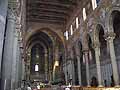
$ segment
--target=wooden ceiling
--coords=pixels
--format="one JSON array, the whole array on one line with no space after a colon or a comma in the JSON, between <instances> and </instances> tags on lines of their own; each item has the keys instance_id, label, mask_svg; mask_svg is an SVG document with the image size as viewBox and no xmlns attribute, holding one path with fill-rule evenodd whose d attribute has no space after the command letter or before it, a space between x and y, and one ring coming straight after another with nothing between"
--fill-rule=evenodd
<instances>
[{"instance_id":1,"label":"wooden ceiling","mask_svg":"<svg viewBox=\"0 0 120 90\"><path fill-rule=\"evenodd\" d=\"M65 24L68 19L69 19L70 15L75 7L77 6L77 1L75 0L27 0L27 21L29 22L33 22L48 23L52 23L61 24Z\"/></svg>"}]
</instances>

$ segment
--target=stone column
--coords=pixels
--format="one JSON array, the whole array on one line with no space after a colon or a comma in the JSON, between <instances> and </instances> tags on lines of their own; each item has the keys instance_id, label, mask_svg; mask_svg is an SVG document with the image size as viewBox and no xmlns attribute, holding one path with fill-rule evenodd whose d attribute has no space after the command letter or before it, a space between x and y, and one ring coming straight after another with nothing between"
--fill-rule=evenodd
<instances>
[{"instance_id":1,"label":"stone column","mask_svg":"<svg viewBox=\"0 0 120 90\"><path fill-rule=\"evenodd\" d=\"M55 53L54 54L55 54L55 60L54 60L54 68L53 68L54 70L53 70L53 76L55 80L55 72L56 72L56 62L58 62L58 64L59 64L59 48L58 45L56 44L56 47L55 47ZM58 70L57 72L59 72ZM58 65L59 66L59 65Z\"/></svg>"},{"instance_id":2,"label":"stone column","mask_svg":"<svg viewBox=\"0 0 120 90\"><path fill-rule=\"evenodd\" d=\"M1 80L1 69L2 65L1 67L2 63L1 65L2 59L2 57L3 53L2 55L3 51L4 40L5 38L4 37L6 24L6 19L8 6L8 0L0 0L0 82Z\"/></svg>"},{"instance_id":3,"label":"stone column","mask_svg":"<svg viewBox=\"0 0 120 90\"><path fill-rule=\"evenodd\" d=\"M75 85L75 72L74 63L73 59L71 59L71 63L70 64L72 68L71 72L72 71L71 73L72 75L72 85Z\"/></svg>"},{"instance_id":4,"label":"stone column","mask_svg":"<svg viewBox=\"0 0 120 90\"><path fill-rule=\"evenodd\" d=\"M2 84L1 82L2 89L0 90L10 90L11 88L11 72L13 60L13 47L14 49L13 45L14 35L13 35L15 28L15 17L13 11L10 9L8 9L7 25L6 32L5 42L4 49L3 59L2 68Z\"/></svg>"},{"instance_id":5,"label":"stone column","mask_svg":"<svg viewBox=\"0 0 120 90\"><path fill-rule=\"evenodd\" d=\"M31 56L31 51L32 50L28 49L27 59L26 64L26 69L27 79L29 82L30 78L30 68ZM37 59L37 61L39 57L40 58L39 56ZM22 43L22 42L21 41L21 43Z\"/></svg>"},{"instance_id":6,"label":"stone column","mask_svg":"<svg viewBox=\"0 0 120 90\"><path fill-rule=\"evenodd\" d=\"M98 86L101 87L103 86L102 83L101 68L100 65L100 47L99 42L95 42L94 45L95 52L96 62L97 73L98 79Z\"/></svg>"},{"instance_id":7,"label":"stone column","mask_svg":"<svg viewBox=\"0 0 120 90\"><path fill-rule=\"evenodd\" d=\"M11 80L12 78L11 83L11 90L14 90L15 89L16 81L15 82L16 76L16 72L17 58L17 51L18 49L16 48L20 48L18 46L18 31L19 30L15 29L14 34L14 40L13 45L14 43L13 48L14 46L13 51L13 58L12 69L12 73ZM18 56L19 56L19 55L18 54Z\"/></svg>"},{"instance_id":8,"label":"stone column","mask_svg":"<svg viewBox=\"0 0 120 90\"><path fill-rule=\"evenodd\" d=\"M45 50L45 80L48 80L48 57L47 50Z\"/></svg>"},{"instance_id":9,"label":"stone column","mask_svg":"<svg viewBox=\"0 0 120 90\"><path fill-rule=\"evenodd\" d=\"M51 83L52 79L52 62L51 58L52 60L51 55L51 48L47 49L49 50L49 54L47 55L49 55L49 59L47 60L49 60L48 64L49 68L49 83Z\"/></svg>"},{"instance_id":10,"label":"stone column","mask_svg":"<svg viewBox=\"0 0 120 90\"><path fill-rule=\"evenodd\" d=\"M108 32L106 35L106 39L109 44L110 54L112 66L113 71L113 75L115 86L119 86L119 76L118 71L116 58L115 54L114 45L113 41L115 37L115 33L111 32Z\"/></svg>"},{"instance_id":11,"label":"stone column","mask_svg":"<svg viewBox=\"0 0 120 90\"><path fill-rule=\"evenodd\" d=\"M72 68L72 71L71 69L72 72L71 71L72 76L72 84L75 85L75 73L74 60L73 51L71 51L70 56L71 63L70 64Z\"/></svg>"},{"instance_id":12,"label":"stone column","mask_svg":"<svg viewBox=\"0 0 120 90\"><path fill-rule=\"evenodd\" d=\"M76 50L77 62L78 70L78 74L79 84L81 87L81 68L80 55L79 47L80 46L76 45Z\"/></svg>"},{"instance_id":13,"label":"stone column","mask_svg":"<svg viewBox=\"0 0 120 90\"><path fill-rule=\"evenodd\" d=\"M90 77L89 73L90 75L89 70L89 63L88 52L89 54L88 50L84 50L83 52L84 54L83 55L85 59L86 67L86 74L87 82L87 86L90 87Z\"/></svg>"},{"instance_id":14,"label":"stone column","mask_svg":"<svg viewBox=\"0 0 120 90\"><path fill-rule=\"evenodd\" d=\"M14 88L18 88L19 76L19 56L20 58L19 54L20 56L19 49L19 44L17 44L17 49L16 56L17 54L16 59L16 72L15 76L16 86L15 84L16 87Z\"/></svg>"},{"instance_id":15,"label":"stone column","mask_svg":"<svg viewBox=\"0 0 120 90\"><path fill-rule=\"evenodd\" d=\"M81 65L80 60L80 56L77 56L78 68L78 72L79 84L81 87Z\"/></svg>"}]
</instances>

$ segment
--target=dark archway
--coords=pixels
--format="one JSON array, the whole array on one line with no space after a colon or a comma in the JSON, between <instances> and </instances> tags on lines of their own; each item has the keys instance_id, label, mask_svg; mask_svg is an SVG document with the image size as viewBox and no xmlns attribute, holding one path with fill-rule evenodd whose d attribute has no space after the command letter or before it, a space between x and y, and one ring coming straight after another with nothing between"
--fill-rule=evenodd
<instances>
[{"instance_id":1,"label":"dark archway","mask_svg":"<svg viewBox=\"0 0 120 90\"><path fill-rule=\"evenodd\" d=\"M120 11L115 10L115 11L112 12L112 16L113 26L114 33L116 34L114 41L114 43L115 53L118 64L119 76L120 74L120 67L119 69L120 65Z\"/></svg>"},{"instance_id":2,"label":"dark archway","mask_svg":"<svg viewBox=\"0 0 120 90\"><path fill-rule=\"evenodd\" d=\"M94 50L92 41L90 36L88 34L87 36L88 41L89 53L89 60L90 64L96 64L95 57L95 51Z\"/></svg>"},{"instance_id":3,"label":"dark archway","mask_svg":"<svg viewBox=\"0 0 120 90\"><path fill-rule=\"evenodd\" d=\"M31 50L28 52L31 52L30 59L30 67L29 65L30 69L30 80L36 80L41 82L45 82L45 80L48 80L50 75L49 71L50 67L48 66L53 65L53 49L52 51L53 47L53 43L51 39L46 33L42 32L38 32L38 33L32 35L29 40L28 45L28 50ZM35 67L37 66L38 67L38 71L35 71ZM46 64L47 62L47 68L45 65L45 60L47 59ZM46 73L46 70L48 75L44 74ZM48 49L51 48L51 50ZM48 56L45 56L46 55Z\"/></svg>"},{"instance_id":4,"label":"dark archway","mask_svg":"<svg viewBox=\"0 0 120 90\"><path fill-rule=\"evenodd\" d=\"M120 43L120 12L118 11L113 11L112 14L113 26L114 32L116 35L114 40L115 50L116 57L118 57L120 52L120 45L119 47Z\"/></svg>"},{"instance_id":5,"label":"dark archway","mask_svg":"<svg viewBox=\"0 0 120 90\"><path fill-rule=\"evenodd\" d=\"M108 55L109 55L107 51L107 41L105 39L104 34L105 36L104 29L102 26L103 25L98 24L97 29L99 33L98 34L99 38L98 36L99 40L100 46L100 61L107 60L108 59Z\"/></svg>"},{"instance_id":6,"label":"dark archway","mask_svg":"<svg viewBox=\"0 0 120 90\"><path fill-rule=\"evenodd\" d=\"M46 80L54 83L54 79L56 81L61 80L65 81L61 73L63 73L63 69L62 69L64 57L64 49L63 42L62 44L60 38L58 38L58 36L52 34L48 35L47 33L41 31L37 31L39 32L34 33L29 38L26 45L27 55L29 51L30 53L31 51L31 56L28 57L31 57L30 64L29 63L30 75L30 80L36 80L40 82L46 82ZM53 77L53 69L55 64L55 60L57 55L55 54L58 50L58 56L57 58L59 62L59 66L57 67L55 67L55 76L58 76L54 78ZM35 66L38 66L39 70L39 71L36 72L35 70ZM46 66L45 62L46 60L47 64ZM28 61L28 60L29 59L25 60ZM55 47L57 46L58 48Z\"/></svg>"},{"instance_id":7,"label":"dark archway","mask_svg":"<svg viewBox=\"0 0 120 90\"><path fill-rule=\"evenodd\" d=\"M31 65L30 69L30 73L33 75L34 73L34 75L38 74L38 73L42 75L43 74L45 74L45 57L44 59L45 54L44 56L45 52L44 47L39 44L37 44L33 46L31 50L31 58L30 67ZM38 71L35 71L35 65L38 65ZM43 79L44 79L44 78L43 77Z\"/></svg>"}]
</instances>

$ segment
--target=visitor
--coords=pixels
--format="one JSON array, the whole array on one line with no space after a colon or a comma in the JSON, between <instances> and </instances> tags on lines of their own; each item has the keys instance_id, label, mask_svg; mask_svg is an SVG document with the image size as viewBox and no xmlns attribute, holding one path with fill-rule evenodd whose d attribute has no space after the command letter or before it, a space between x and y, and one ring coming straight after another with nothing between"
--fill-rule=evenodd
<instances>
[{"instance_id":1,"label":"visitor","mask_svg":"<svg viewBox=\"0 0 120 90\"><path fill-rule=\"evenodd\" d=\"M69 86L68 86L64 89L66 90L70 90Z\"/></svg>"},{"instance_id":2,"label":"visitor","mask_svg":"<svg viewBox=\"0 0 120 90\"><path fill-rule=\"evenodd\" d=\"M28 85L27 90L32 90L30 86L31 85Z\"/></svg>"},{"instance_id":3,"label":"visitor","mask_svg":"<svg viewBox=\"0 0 120 90\"><path fill-rule=\"evenodd\" d=\"M114 87L115 86L114 82L113 75L111 75L111 87Z\"/></svg>"},{"instance_id":4,"label":"visitor","mask_svg":"<svg viewBox=\"0 0 120 90\"><path fill-rule=\"evenodd\" d=\"M104 80L104 86L107 87L107 82L108 81Z\"/></svg>"},{"instance_id":5,"label":"visitor","mask_svg":"<svg viewBox=\"0 0 120 90\"><path fill-rule=\"evenodd\" d=\"M91 86L93 87L97 87L98 86L98 82L95 76L93 76L91 80Z\"/></svg>"}]
</instances>

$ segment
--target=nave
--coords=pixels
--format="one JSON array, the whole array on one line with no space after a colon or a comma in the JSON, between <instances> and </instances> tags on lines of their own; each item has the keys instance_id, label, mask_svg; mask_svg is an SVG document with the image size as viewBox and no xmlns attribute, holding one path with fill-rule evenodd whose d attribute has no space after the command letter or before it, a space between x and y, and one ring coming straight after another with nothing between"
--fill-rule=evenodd
<instances>
[{"instance_id":1,"label":"nave","mask_svg":"<svg viewBox=\"0 0 120 90\"><path fill-rule=\"evenodd\" d=\"M0 90L70 90L120 90L120 0L0 0Z\"/></svg>"}]
</instances>

